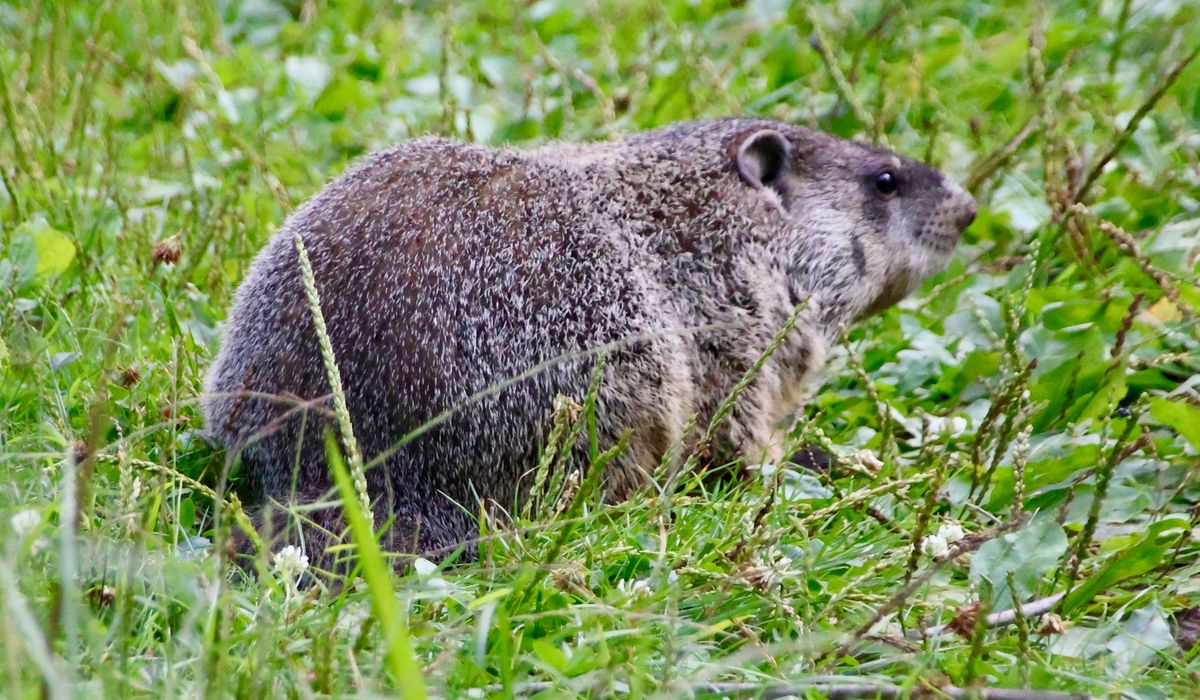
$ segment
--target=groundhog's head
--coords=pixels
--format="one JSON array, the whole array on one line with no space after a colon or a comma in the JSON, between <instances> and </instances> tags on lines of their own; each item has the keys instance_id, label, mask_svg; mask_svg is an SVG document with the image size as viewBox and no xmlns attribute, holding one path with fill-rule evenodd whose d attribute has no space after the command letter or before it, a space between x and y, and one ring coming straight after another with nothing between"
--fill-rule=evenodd
<instances>
[{"instance_id":1,"label":"groundhog's head","mask_svg":"<svg viewBox=\"0 0 1200 700\"><path fill-rule=\"evenodd\" d=\"M915 289L921 281L944 267L965 228L973 221L978 207L970 194L935 169L882 148L844 140L798 127L782 125L777 128L761 128L740 135L733 151L740 179L763 195L777 201L789 221L784 237L774 245L777 251L786 251L797 274L797 284L820 290L825 303L839 304L852 317L863 317L886 308Z\"/></svg>"}]
</instances>

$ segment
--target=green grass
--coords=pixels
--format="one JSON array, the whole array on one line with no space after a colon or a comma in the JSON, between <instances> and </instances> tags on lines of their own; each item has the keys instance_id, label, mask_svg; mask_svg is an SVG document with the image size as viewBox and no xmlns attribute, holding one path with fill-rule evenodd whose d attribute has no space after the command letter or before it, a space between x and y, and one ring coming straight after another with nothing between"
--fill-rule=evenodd
<instances>
[{"instance_id":1,"label":"green grass","mask_svg":"<svg viewBox=\"0 0 1200 700\"><path fill-rule=\"evenodd\" d=\"M1153 699L1193 696L1200 660L1176 629L1199 605L1200 343L1193 310L1200 308L1200 60L1177 71L1200 43L1200 8L1193 2L860 2L789 7L785 2L498 2L270 2L172 3L0 2L0 593L0 695L7 697L297 697L396 694L421 684L406 665L402 616L430 695L681 696L783 691L822 697L818 684L1029 688ZM428 131L489 143L601 139L683 119L734 113L771 116L883 143L936 164L974 190L982 211L949 269L900 306L848 333L791 439L831 445L840 463L829 475L784 465L739 484L707 484L685 474L671 491L597 508L588 489L544 518L499 531L489 522L478 563L402 575L389 602L386 573L338 588L295 588L264 553L251 580L230 567L221 543L239 514L219 476L223 458L201 440L197 396L233 291L254 254L290 211L358 155ZM973 620L1061 592L1053 613L989 627ZM954 620L954 631L920 640L909 633Z\"/></svg>"}]
</instances>

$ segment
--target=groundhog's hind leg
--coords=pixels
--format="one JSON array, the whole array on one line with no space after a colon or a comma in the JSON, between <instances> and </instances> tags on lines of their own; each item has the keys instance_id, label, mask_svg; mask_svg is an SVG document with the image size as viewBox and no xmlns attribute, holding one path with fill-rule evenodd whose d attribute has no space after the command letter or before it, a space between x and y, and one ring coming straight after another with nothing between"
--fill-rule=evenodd
<instances>
[{"instance_id":1,"label":"groundhog's hind leg","mask_svg":"<svg viewBox=\"0 0 1200 700\"><path fill-rule=\"evenodd\" d=\"M439 499L439 504L428 503L417 509L399 505L391 512L384 514L378 505L376 522L381 526L390 518L390 524L383 536L381 543L385 552L393 556L396 570L402 570L417 557L438 561L451 557L457 562L474 561L477 555L477 541L478 526L476 519L445 499Z\"/></svg>"}]
</instances>

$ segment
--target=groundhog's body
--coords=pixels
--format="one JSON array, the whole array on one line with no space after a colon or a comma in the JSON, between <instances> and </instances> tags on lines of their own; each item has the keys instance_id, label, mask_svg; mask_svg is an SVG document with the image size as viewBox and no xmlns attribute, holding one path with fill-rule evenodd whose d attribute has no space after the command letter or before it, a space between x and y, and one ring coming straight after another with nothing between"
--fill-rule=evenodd
<instances>
[{"instance_id":1,"label":"groundhog's body","mask_svg":"<svg viewBox=\"0 0 1200 700\"><path fill-rule=\"evenodd\" d=\"M283 502L317 499L332 486L322 441L330 394L292 238L299 231L308 250L357 439L368 463L421 425L458 405L451 417L386 456L367 476L378 523L396 515L391 543L409 552L450 548L474 533L480 498L509 509L520 500L547 429L556 395L583 399L601 346L611 346L598 400L598 430L602 447L632 428L631 450L605 472L608 496L621 499L649 477L694 413L702 426L802 300L808 305L794 331L763 368L723 429L713 459L779 457L778 422L797 407L803 378L817 366L841 325L892 302L941 265L975 208L969 197L934 171L889 153L781 124L754 120L687 123L618 143L552 146L530 151L487 148L422 138L365 160L297 210L256 260L237 296L206 390L207 426L244 460L245 472L265 497ZM875 171L903 173L914 193L873 197ZM546 368L471 403L467 399L545 363Z\"/></svg>"}]
</instances>

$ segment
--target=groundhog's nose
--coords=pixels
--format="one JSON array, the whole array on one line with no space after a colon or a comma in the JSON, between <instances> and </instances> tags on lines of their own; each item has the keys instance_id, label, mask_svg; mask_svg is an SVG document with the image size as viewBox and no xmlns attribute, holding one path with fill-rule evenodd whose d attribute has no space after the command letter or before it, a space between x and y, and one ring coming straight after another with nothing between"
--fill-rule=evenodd
<instances>
[{"instance_id":1,"label":"groundhog's nose","mask_svg":"<svg viewBox=\"0 0 1200 700\"><path fill-rule=\"evenodd\" d=\"M972 195L958 184L947 178L943 178L943 186L947 192L947 197L945 201L943 210L948 214L947 219L956 226L956 233L961 233L975 220L978 209L977 203Z\"/></svg>"},{"instance_id":2,"label":"groundhog's nose","mask_svg":"<svg viewBox=\"0 0 1200 700\"><path fill-rule=\"evenodd\" d=\"M952 219L960 233L970 226L975 219L978 211L978 206L973 196L964 189L955 184L950 186Z\"/></svg>"},{"instance_id":3,"label":"groundhog's nose","mask_svg":"<svg viewBox=\"0 0 1200 700\"><path fill-rule=\"evenodd\" d=\"M977 216L977 205L972 201L960 211L957 223L959 231L963 231L971 225Z\"/></svg>"}]
</instances>

